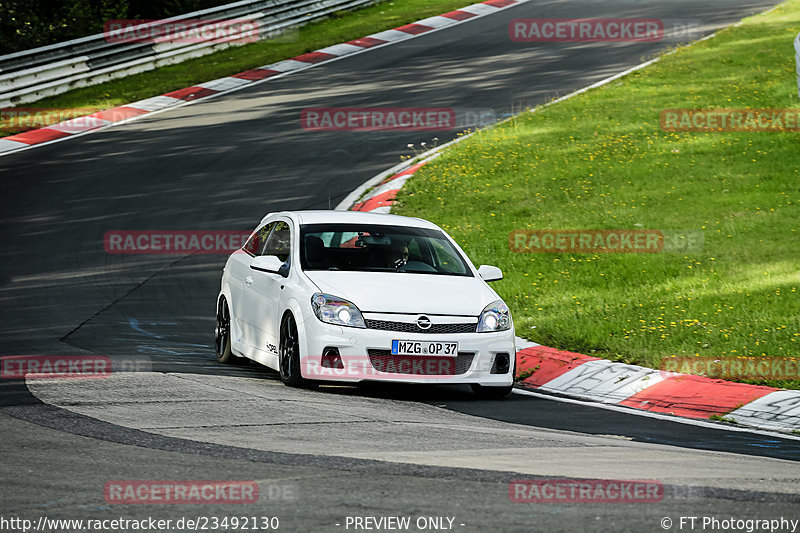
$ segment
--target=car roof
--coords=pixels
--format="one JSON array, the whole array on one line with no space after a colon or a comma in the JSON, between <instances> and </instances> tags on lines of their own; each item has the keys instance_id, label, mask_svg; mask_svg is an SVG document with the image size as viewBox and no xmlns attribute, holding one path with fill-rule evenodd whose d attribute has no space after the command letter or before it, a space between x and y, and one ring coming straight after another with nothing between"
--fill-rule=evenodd
<instances>
[{"instance_id":1,"label":"car roof","mask_svg":"<svg viewBox=\"0 0 800 533\"><path fill-rule=\"evenodd\" d=\"M263 221L274 215L280 215L289 217L301 224L340 223L348 223L403 226L436 229L441 229L433 223L419 218L388 214L350 211L326 210L304 210L302 211L287 211L271 213L264 217Z\"/></svg>"}]
</instances>

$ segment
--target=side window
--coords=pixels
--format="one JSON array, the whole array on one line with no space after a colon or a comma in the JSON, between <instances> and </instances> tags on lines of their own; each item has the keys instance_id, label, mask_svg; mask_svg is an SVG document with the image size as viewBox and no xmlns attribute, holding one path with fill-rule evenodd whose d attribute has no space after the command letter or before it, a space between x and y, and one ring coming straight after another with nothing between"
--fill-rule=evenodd
<instances>
[{"instance_id":1,"label":"side window","mask_svg":"<svg viewBox=\"0 0 800 533\"><path fill-rule=\"evenodd\" d=\"M274 230L267 241L266 246L262 255L276 255L280 260L285 262L288 258L290 253L290 227L288 223L283 221L278 221L275 226Z\"/></svg>"},{"instance_id":2,"label":"side window","mask_svg":"<svg viewBox=\"0 0 800 533\"><path fill-rule=\"evenodd\" d=\"M321 233L317 234L318 237L322 239L324 246L329 248L332 247L332 243L334 239L334 233L332 232L323 232L325 233Z\"/></svg>"},{"instance_id":3,"label":"side window","mask_svg":"<svg viewBox=\"0 0 800 533\"><path fill-rule=\"evenodd\" d=\"M253 233L243 247L243 250L252 256L259 255L264 248L264 244L272 229L276 225L276 221L264 226L257 231Z\"/></svg>"}]
</instances>

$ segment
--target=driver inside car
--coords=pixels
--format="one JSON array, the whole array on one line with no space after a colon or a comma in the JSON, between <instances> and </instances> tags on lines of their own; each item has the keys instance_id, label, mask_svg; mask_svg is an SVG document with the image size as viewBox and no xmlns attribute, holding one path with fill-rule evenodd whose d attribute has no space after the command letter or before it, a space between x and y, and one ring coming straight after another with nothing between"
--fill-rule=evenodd
<instances>
[{"instance_id":1,"label":"driver inside car","mask_svg":"<svg viewBox=\"0 0 800 533\"><path fill-rule=\"evenodd\" d=\"M407 264L409 256L408 247L406 243L402 241L392 241L389 257L389 268L401 268Z\"/></svg>"}]
</instances>

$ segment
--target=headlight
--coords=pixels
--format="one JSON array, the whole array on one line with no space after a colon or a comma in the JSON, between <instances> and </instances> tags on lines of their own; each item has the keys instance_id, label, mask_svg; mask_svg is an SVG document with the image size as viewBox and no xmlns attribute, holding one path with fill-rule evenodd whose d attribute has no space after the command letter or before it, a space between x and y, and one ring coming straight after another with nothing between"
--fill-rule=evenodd
<instances>
[{"instance_id":1,"label":"headlight","mask_svg":"<svg viewBox=\"0 0 800 533\"><path fill-rule=\"evenodd\" d=\"M362 328L366 328L364 320L359 310L353 303L331 295L319 293L315 293L310 300L315 314L319 320L323 322L337 325Z\"/></svg>"},{"instance_id":2,"label":"headlight","mask_svg":"<svg viewBox=\"0 0 800 533\"><path fill-rule=\"evenodd\" d=\"M478 332L492 332L508 330L511 326L510 312L506 304L503 301L499 300L488 305L482 312L476 330Z\"/></svg>"}]
</instances>

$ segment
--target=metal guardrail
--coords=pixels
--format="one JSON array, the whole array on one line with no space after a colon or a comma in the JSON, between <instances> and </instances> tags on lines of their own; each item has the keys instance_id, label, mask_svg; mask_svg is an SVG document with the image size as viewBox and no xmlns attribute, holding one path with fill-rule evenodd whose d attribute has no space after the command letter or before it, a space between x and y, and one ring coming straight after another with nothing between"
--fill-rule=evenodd
<instances>
[{"instance_id":1,"label":"metal guardrail","mask_svg":"<svg viewBox=\"0 0 800 533\"><path fill-rule=\"evenodd\" d=\"M92 85L212 53L239 44L233 41L237 35L229 35L225 38L196 42L183 42L179 39L163 42L113 42L107 32L7 55L0 57L0 107L14 106L65 92L75 88ZM357 8L374 3L379 0L244 0L135 27L147 30L189 20L247 20L258 26L258 39L275 38L288 30L325 17L335 12Z\"/></svg>"},{"instance_id":2,"label":"metal guardrail","mask_svg":"<svg viewBox=\"0 0 800 533\"><path fill-rule=\"evenodd\" d=\"M794 46L796 54L796 66L798 89L798 95L800 98L800 34L794 39Z\"/></svg>"}]
</instances>

